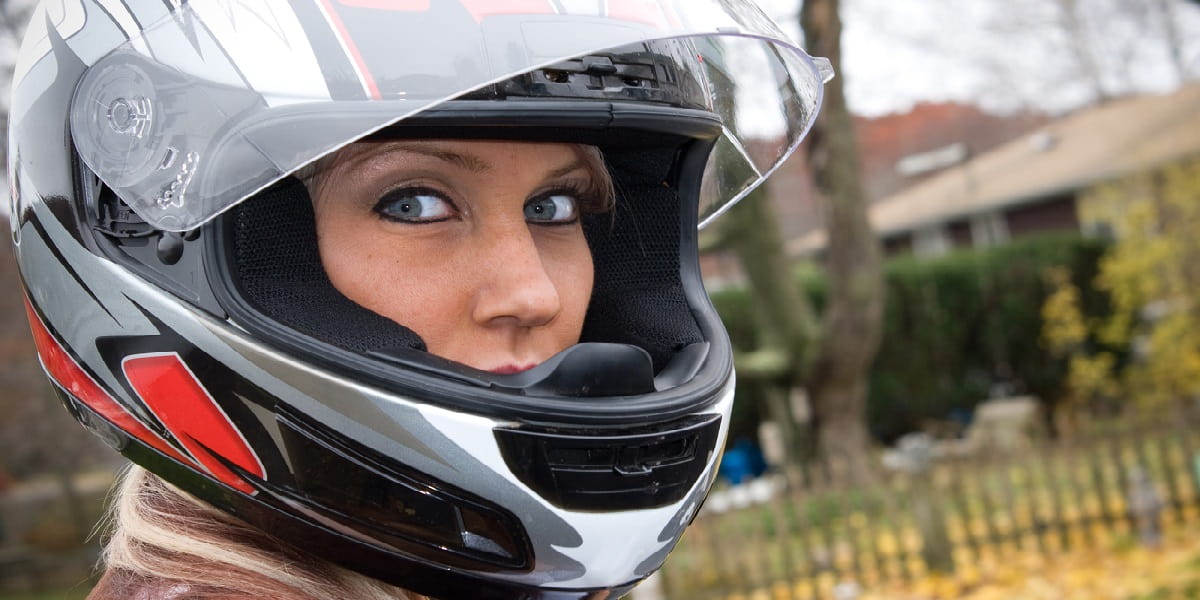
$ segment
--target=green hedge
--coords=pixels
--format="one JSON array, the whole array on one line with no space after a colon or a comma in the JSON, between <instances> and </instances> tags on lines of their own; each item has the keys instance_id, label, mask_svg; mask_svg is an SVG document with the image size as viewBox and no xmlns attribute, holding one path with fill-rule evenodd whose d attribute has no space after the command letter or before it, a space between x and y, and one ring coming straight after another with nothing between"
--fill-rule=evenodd
<instances>
[{"instance_id":1,"label":"green hedge","mask_svg":"<svg viewBox=\"0 0 1200 600\"><path fill-rule=\"evenodd\" d=\"M871 374L867 419L872 432L883 442L920 428L924 421L968 414L975 404L987 398L992 385L1003 382L1051 403L1060 395L1066 364L1049 356L1041 340L1041 308L1048 291L1043 273L1052 266L1068 266L1078 287L1084 291L1084 313L1095 315L1105 311L1106 299L1089 290L1104 244L1069 233L1021 238L1006 246L980 250L961 250L937 259L894 258L885 265L887 293L883 339ZM727 289L713 294L713 302L724 319L737 349L752 350L757 342L751 305L745 289ZM824 282L819 275L806 271L797 274L798 282L818 307L824 301ZM747 405L733 425L747 432L760 411ZM758 390L742 389L744 399L754 404Z\"/></svg>"}]
</instances>

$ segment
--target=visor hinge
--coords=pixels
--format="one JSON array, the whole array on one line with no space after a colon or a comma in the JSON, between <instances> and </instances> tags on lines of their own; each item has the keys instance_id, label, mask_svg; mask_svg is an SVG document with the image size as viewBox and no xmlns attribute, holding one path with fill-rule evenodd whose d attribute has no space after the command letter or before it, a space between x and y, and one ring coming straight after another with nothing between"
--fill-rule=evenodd
<instances>
[{"instance_id":1,"label":"visor hinge","mask_svg":"<svg viewBox=\"0 0 1200 600\"><path fill-rule=\"evenodd\" d=\"M151 225L135 212L109 188L105 187L100 193L97 204L97 223L91 228L96 232L114 240L121 246L129 243L146 244L145 239L158 235L154 254L161 263L169 265L177 263L183 255L184 242L195 240L199 235L199 228L181 233L160 230Z\"/></svg>"}]
</instances>

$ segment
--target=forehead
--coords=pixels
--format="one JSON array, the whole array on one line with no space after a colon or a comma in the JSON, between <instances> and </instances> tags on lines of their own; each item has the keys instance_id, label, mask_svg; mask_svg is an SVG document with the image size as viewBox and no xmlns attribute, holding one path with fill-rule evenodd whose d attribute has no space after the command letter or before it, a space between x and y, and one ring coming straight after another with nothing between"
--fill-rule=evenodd
<instances>
[{"instance_id":1,"label":"forehead","mask_svg":"<svg viewBox=\"0 0 1200 600\"><path fill-rule=\"evenodd\" d=\"M402 167L415 162L428 163L443 163L469 171L482 173L515 166L556 169L584 159L583 147L571 144L535 142L484 140L436 140L370 140L353 143L329 157L327 166L339 169Z\"/></svg>"}]
</instances>

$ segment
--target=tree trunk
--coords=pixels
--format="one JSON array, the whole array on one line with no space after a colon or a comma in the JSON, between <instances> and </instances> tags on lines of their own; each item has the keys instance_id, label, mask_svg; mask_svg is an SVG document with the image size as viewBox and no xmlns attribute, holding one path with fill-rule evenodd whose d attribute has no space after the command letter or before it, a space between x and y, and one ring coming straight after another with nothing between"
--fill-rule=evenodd
<instances>
[{"instance_id":1,"label":"tree trunk","mask_svg":"<svg viewBox=\"0 0 1200 600\"><path fill-rule=\"evenodd\" d=\"M808 300L801 291L785 253L776 217L763 186L753 192L726 215L722 230L725 242L737 257L753 291L752 299L758 320L759 348L784 351L795 364L787 373L777 374L781 380L794 381L804 372L806 364L814 354L815 341L819 332L817 320Z\"/></svg>"},{"instance_id":2,"label":"tree trunk","mask_svg":"<svg viewBox=\"0 0 1200 600\"><path fill-rule=\"evenodd\" d=\"M737 365L739 378L760 381L764 387L768 415L779 427L786 457L792 461L798 460L803 453L798 443L800 435L789 404L790 388L797 385L813 356L819 333L818 322L808 300L799 288L784 250L782 240L769 199L761 187L724 215L721 232L724 244L736 255L748 279L755 314L758 345L755 351L737 355Z\"/></svg>"},{"instance_id":3,"label":"tree trunk","mask_svg":"<svg viewBox=\"0 0 1200 600\"><path fill-rule=\"evenodd\" d=\"M870 440L865 424L867 376L879 346L882 321L884 290L881 269L881 248L868 220L867 201L861 184L858 154L852 119L847 107L841 77L836 77L825 86L825 102L807 143L808 157L818 189L827 200L827 233L826 268L829 282L828 299L822 319L821 348L807 379L820 453L855 480L871 479L874 471L869 452ZM800 19L810 54L829 58L836 69L841 65L839 0L804 0Z\"/></svg>"}]
</instances>

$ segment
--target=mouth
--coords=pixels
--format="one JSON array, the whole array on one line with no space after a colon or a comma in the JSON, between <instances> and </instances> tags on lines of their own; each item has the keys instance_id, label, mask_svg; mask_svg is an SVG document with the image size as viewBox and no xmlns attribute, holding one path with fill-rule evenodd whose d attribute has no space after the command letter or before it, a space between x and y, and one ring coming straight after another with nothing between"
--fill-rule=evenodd
<instances>
[{"instance_id":1,"label":"mouth","mask_svg":"<svg viewBox=\"0 0 1200 600\"><path fill-rule=\"evenodd\" d=\"M490 372L503 375L520 373L531 369L537 366L536 364L530 364L522 365L511 364L489 369Z\"/></svg>"}]
</instances>

